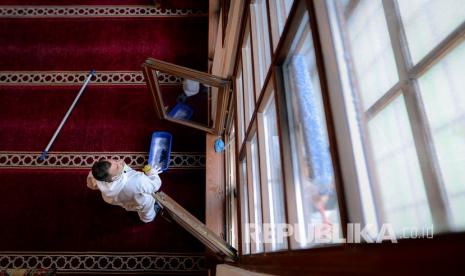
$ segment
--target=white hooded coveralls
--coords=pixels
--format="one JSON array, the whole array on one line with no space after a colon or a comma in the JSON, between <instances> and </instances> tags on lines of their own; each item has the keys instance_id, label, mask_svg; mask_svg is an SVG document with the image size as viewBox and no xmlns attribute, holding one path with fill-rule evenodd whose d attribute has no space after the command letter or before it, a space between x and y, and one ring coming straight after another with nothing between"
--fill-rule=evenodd
<instances>
[{"instance_id":1,"label":"white hooded coveralls","mask_svg":"<svg viewBox=\"0 0 465 276\"><path fill-rule=\"evenodd\" d=\"M161 180L158 175L159 174L154 173L148 176L141 172L133 170L125 164L121 175L115 180L113 182L97 181L90 171L87 180L87 186L91 189L96 190L100 190L104 201L110 204L120 206L129 211L137 211L141 220L147 223L153 221L156 215L155 206L155 200L152 194L158 191L161 186Z\"/></svg>"}]
</instances>

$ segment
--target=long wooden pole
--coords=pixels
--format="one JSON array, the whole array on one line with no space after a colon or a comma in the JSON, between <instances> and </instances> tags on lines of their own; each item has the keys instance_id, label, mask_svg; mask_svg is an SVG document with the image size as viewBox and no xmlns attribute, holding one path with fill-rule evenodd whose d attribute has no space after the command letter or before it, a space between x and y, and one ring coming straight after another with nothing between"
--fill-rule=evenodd
<instances>
[{"instance_id":1,"label":"long wooden pole","mask_svg":"<svg viewBox=\"0 0 465 276\"><path fill-rule=\"evenodd\" d=\"M93 76L94 76L96 72L95 70L91 70L88 75L85 81L78 94L71 105L54 134L49 142L47 146L39 158L39 160L44 161L48 154L48 152L62 128L69 116L78 101L80 97L83 93L86 87L90 81Z\"/></svg>"}]
</instances>

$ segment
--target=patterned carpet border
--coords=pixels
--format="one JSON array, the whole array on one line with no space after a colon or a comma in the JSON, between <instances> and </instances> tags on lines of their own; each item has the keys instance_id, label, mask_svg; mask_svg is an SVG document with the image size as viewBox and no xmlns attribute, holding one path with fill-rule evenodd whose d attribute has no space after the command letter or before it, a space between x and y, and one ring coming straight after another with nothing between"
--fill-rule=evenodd
<instances>
[{"instance_id":1,"label":"patterned carpet border","mask_svg":"<svg viewBox=\"0 0 465 276\"><path fill-rule=\"evenodd\" d=\"M146 253L109 253L78 253L58 252L54 253L44 252L0 252L0 269L30 269L34 268L51 269L56 269L57 272L94 273L152 273L183 272L196 272L205 271L205 256L197 254L177 254L150 252Z\"/></svg>"},{"instance_id":2,"label":"patterned carpet border","mask_svg":"<svg viewBox=\"0 0 465 276\"><path fill-rule=\"evenodd\" d=\"M131 6L99 6L95 5L89 6L84 5L48 6L8 6L0 6L0 18L74 18L97 17L149 17L153 18L160 17L180 17L205 16L209 15L205 11L188 9L165 9L152 6L135 5Z\"/></svg>"},{"instance_id":3,"label":"patterned carpet border","mask_svg":"<svg viewBox=\"0 0 465 276\"><path fill-rule=\"evenodd\" d=\"M0 151L0 168L45 168L76 169L89 168L97 161L103 158L108 158L123 159L131 167L138 169L142 168L146 164L148 157L147 152L50 152L45 161L39 161L40 152L12 152ZM171 152L169 169L204 169L206 161L204 153L186 152Z\"/></svg>"},{"instance_id":4,"label":"patterned carpet border","mask_svg":"<svg viewBox=\"0 0 465 276\"><path fill-rule=\"evenodd\" d=\"M61 72L51 71L0 71L0 85L82 85L86 78L89 72L79 71L65 71ZM96 75L90 81L89 85L145 85L144 77L141 71L97 71ZM163 85L176 85L181 83L181 78L176 76L170 75L166 73L159 72L158 77L159 83Z\"/></svg>"}]
</instances>

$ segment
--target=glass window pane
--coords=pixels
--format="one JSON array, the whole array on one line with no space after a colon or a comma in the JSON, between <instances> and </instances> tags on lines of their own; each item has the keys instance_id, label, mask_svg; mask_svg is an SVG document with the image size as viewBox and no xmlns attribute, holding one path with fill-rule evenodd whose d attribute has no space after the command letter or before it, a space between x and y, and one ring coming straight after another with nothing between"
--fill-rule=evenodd
<instances>
[{"instance_id":1,"label":"glass window pane","mask_svg":"<svg viewBox=\"0 0 465 276\"><path fill-rule=\"evenodd\" d=\"M255 94L256 98L258 98L271 62L271 57L270 42L267 11L267 5L266 0L255 0L253 4L250 5L252 33L252 45L254 58Z\"/></svg>"},{"instance_id":2,"label":"glass window pane","mask_svg":"<svg viewBox=\"0 0 465 276\"><path fill-rule=\"evenodd\" d=\"M418 62L465 20L465 4L463 0L398 0L398 3L408 43L413 63Z\"/></svg>"},{"instance_id":3,"label":"glass window pane","mask_svg":"<svg viewBox=\"0 0 465 276\"><path fill-rule=\"evenodd\" d=\"M273 46L273 50L275 50L277 46L283 30L290 10L293 2L293 0L270 0L270 10L272 26Z\"/></svg>"},{"instance_id":4,"label":"glass window pane","mask_svg":"<svg viewBox=\"0 0 465 276\"><path fill-rule=\"evenodd\" d=\"M398 81L398 75L383 8L382 0L372 0L348 1L348 5L344 6L338 0L334 0L341 10L338 20L344 35L347 39L345 42L346 49L350 49L351 61L355 74L353 82L358 84L358 90L362 106L366 110L372 105Z\"/></svg>"},{"instance_id":5,"label":"glass window pane","mask_svg":"<svg viewBox=\"0 0 465 276\"><path fill-rule=\"evenodd\" d=\"M236 111L238 122L238 127L239 145L240 143L241 145L244 140L244 127L245 129L244 123L245 125L244 116L244 109L243 88L243 78L242 67L238 66L236 81L235 81L237 105L236 107L237 113ZM239 65L242 65L241 61L239 61Z\"/></svg>"},{"instance_id":6,"label":"glass window pane","mask_svg":"<svg viewBox=\"0 0 465 276\"><path fill-rule=\"evenodd\" d=\"M251 201L252 205L248 208L252 213L250 217L254 219L250 222L254 224L254 231L251 231L251 238L253 237L251 249L251 253L258 253L264 251L263 244L263 229L261 197L260 177L259 172L259 159L257 139L256 133L250 142L251 172L251 183L249 183L249 193L252 197Z\"/></svg>"},{"instance_id":7,"label":"glass window pane","mask_svg":"<svg viewBox=\"0 0 465 276\"><path fill-rule=\"evenodd\" d=\"M403 228L412 227L419 229L430 229L433 223L423 178L411 128L409 116L402 92L398 90L398 96L391 101L385 101L376 115L367 122L367 115L364 111L368 108L364 99L363 84L365 78L370 78L375 74L381 75L386 73L387 67L395 71L395 66L382 6L380 1L361 0L357 1L350 0L344 1L334 0L328 2L328 11L337 59L346 115L347 123L350 128L350 135L358 182L363 211L363 222L376 226L372 234L376 234L382 223L391 223L396 233L408 238L409 233L403 233ZM358 56L354 55L354 43L362 43L351 38L347 44L350 30L350 17L359 16L358 29L362 32L371 30L371 14L366 5L376 6L384 27L379 29L379 34L383 33L391 61L379 67L368 68L373 71L369 74L361 74L352 68L356 67L357 59L365 60L362 50ZM380 83L384 90L378 94L383 95L393 86L384 85L382 81L375 81L375 85ZM368 53L369 58L383 60L383 54L379 54L379 58ZM379 96L372 98L377 101Z\"/></svg>"},{"instance_id":8,"label":"glass window pane","mask_svg":"<svg viewBox=\"0 0 465 276\"><path fill-rule=\"evenodd\" d=\"M329 148L329 144L319 78L315 60L315 54L307 14L302 21L289 53L283 66L287 107L288 112L291 144L292 157L293 175L295 195L295 206L298 224L300 228L295 230L299 232L298 238L299 247L307 247L312 245L311 234L306 230L309 224L339 225L339 215L332 160Z\"/></svg>"},{"instance_id":9,"label":"glass window pane","mask_svg":"<svg viewBox=\"0 0 465 276\"><path fill-rule=\"evenodd\" d=\"M404 101L402 94L391 103L368 123L368 128L371 141L373 156L373 163L377 176L379 193L377 202L382 204L379 207L383 215L383 222L391 223L394 229L397 234L403 234L402 227L427 227L431 226L432 222L431 214L428 205L425 189L411 129Z\"/></svg>"},{"instance_id":10,"label":"glass window pane","mask_svg":"<svg viewBox=\"0 0 465 276\"><path fill-rule=\"evenodd\" d=\"M271 245L271 251L275 251L287 248L287 238L283 236L279 237L276 231L280 225L286 223L285 216L284 198L282 172L280 151L279 136L277 124L277 116L274 98L271 98L264 110L263 115L265 151L266 171L266 188L268 200L269 212L269 217L268 221L274 231L271 231L272 244Z\"/></svg>"},{"instance_id":11,"label":"glass window pane","mask_svg":"<svg viewBox=\"0 0 465 276\"><path fill-rule=\"evenodd\" d=\"M247 171L247 165L244 159L240 164L239 171L240 169L240 174L241 196L240 200L241 202L241 221L242 243L242 254L250 254L250 236L248 224L250 223L249 212L248 204L249 204L248 190Z\"/></svg>"},{"instance_id":12,"label":"glass window pane","mask_svg":"<svg viewBox=\"0 0 465 276\"><path fill-rule=\"evenodd\" d=\"M252 61L251 44L250 31L247 31L244 38L244 43L242 47L242 65L243 81L243 85L245 116L245 128L246 130L253 114L255 106L254 88L253 71Z\"/></svg>"},{"instance_id":13,"label":"glass window pane","mask_svg":"<svg viewBox=\"0 0 465 276\"><path fill-rule=\"evenodd\" d=\"M345 113L344 118L349 129L349 135L344 139L348 139L352 151L346 160L340 160L345 163L350 162L355 162L354 174L352 180L348 178L346 184L350 185L354 185L352 189L358 188L362 211L361 217L359 219L363 224L368 223L374 226L375 231L378 227L378 221L372 192L370 174L368 170L368 154L366 150L367 142L365 132L365 122L363 116L359 115L362 113L359 94L356 90L356 77L351 69L352 63L349 57L350 50L346 41L347 36L345 32L343 12L350 14L352 9L349 4L351 3L356 4L354 0L335 0L331 1L326 1L331 31L334 43L333 45L337 61L338 69L337 73L340 80L340 84L343 90L341 95L337 94L344 102L341 108ZM358 203L355 198L348 199L348 204ZM333 76L329 75L327 80L332 82ZM356 182L357 187L352 183ZM352 209L347 212L354 212Z\"/></svg>"},{"instance_id":14,"label":"glass window pane","mask_svg":"<svg viewBox=\"0 0 465 276\"><path fill-rule=\"evenodd\" d=\"M426 112L433 135L433 140L439 163L452 215L453 227L461 230L465 229L465 206L464 201L465 191L465 187L463 179L463 171L465 167L465 69L465 44L464 42L445 57L428 72L424 75L418 81Z\"/></svg>"}]
</instances>

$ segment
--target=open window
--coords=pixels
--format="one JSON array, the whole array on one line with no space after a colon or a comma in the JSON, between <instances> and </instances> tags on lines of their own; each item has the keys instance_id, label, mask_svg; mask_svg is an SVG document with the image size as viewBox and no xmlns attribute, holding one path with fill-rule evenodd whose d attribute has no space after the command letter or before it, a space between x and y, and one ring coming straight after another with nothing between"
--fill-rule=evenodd
<instances>
[{"instance_id":1,"label":"open window","mask_svg":"<svg viewBox=\"0 0 465 276\"><path fill-rule=\"evenodd\" d=\"M143 69L145 80L153 98L155 108L159 118L194 128L199 129L212 134L221 135L224 129L225 116L230 92L230 81L226 79L166 62L157 59L149 58L143 63ZM163 82L173 83L175 85L167 85L159 86Z\"/></svg>"},{"instance_id":2,"label":"open window","mask_svg":"<svg viewBox=\"0 0 465 276\"><path fill-rule=\"evenodd\" d=\"M206 246L220 258L225 261L236 261L238 257L236 249L229 244L222 238L216 234L194 216L185 209L166 194L162 192L154 193L154 196L158 203L162 205L172 219L189 232Z\"/></svg>"}]
</instances>

